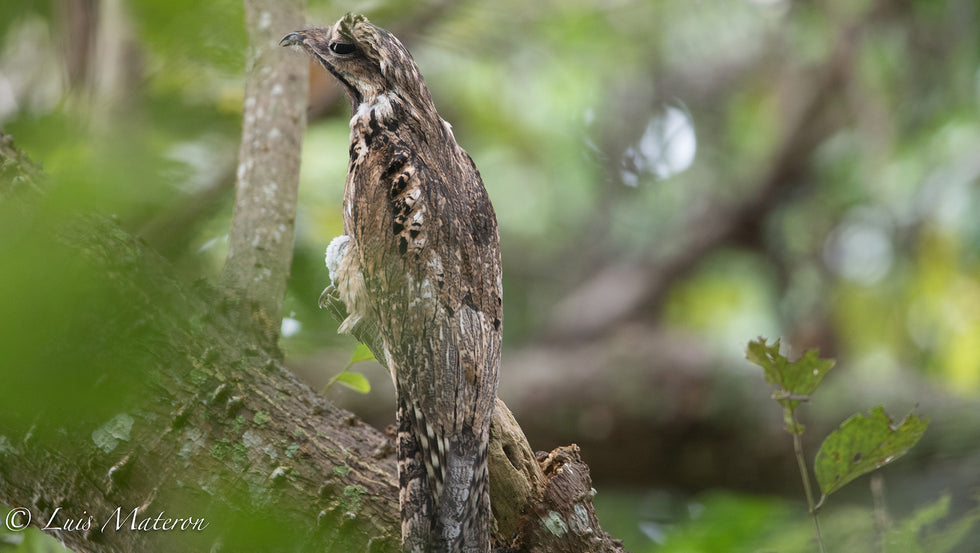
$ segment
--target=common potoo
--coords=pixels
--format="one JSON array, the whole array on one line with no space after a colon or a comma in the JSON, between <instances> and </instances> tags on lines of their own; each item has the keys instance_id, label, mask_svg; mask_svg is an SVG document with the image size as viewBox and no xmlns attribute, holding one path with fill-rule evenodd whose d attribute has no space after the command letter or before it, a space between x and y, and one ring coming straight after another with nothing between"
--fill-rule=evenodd
<instances>
[{"instance_id":1,"label":"common potoo","mask_svg":"<svg viewBox=\"0 0 980 553\"><path fill-rule=\"evenodd\" d=\"M351 104L349 164L343 203L344 233L327 247L327 262L331 278L350 316L341 324L341 333L366 324L375 328L396 387L398 431L397 446L403 550L414 552L489 552L490 511L487 465L488 434L497 387L502 325L502 293L499 239L495 215L479 172L469 155L457 144L449 124L439 116L416 62L398 39L361 16L349 14L331 26L294 32L281 39L281 45L300 45L339 81Z\"/></svg>"}]
</instances>

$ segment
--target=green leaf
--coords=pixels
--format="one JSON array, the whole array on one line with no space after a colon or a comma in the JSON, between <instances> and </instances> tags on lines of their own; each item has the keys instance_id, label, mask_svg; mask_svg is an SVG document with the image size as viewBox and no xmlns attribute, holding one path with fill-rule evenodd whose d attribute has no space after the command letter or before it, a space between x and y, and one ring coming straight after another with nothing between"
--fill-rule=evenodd
<instances>
[{"instance_id":1,"label":"green leaf","mask_svg":"<svg viewBox=\"0 0 980 553\"><path fill-rule=\"evenodd\" d=\"M359 343L353 353L348 365L349 366L359 362L375 360L375 356L367 346L363 343Z\"/></svg>"},{"instance_id":2,"label":"green leaf","mask_svg":"<svg viewBox=\"0 0 980 553\"><path fill-rule=\"evenodd\" d=\"M772 345L768 345L766 339L760 338L748 344L746 358L763 369L765 378L775 389L773 397L783 405L795 409L797 404L815 391L826 374L835 364L834 359L820 359L817 350L808 350L798 360L791 362L784 356L779 353L780 343L778 339Z\"/></svg>"},{"instance_id":3,"label":"green leaf","mask_svg":"<svg viewBox=\"0 0 980 553\"><path fill-rule=\"evenodd\" d=\"M363 374L352 372L345 372L337 375L336 381L353 390L363 394L368 394L371 388L368 380Z\"/></svg>"},{"instance_id":4,"label":"green leaf","mask_svg":"<svg viewBox=\"0 0 980 553\"><path fill-rule=\"evenodd\" d=\"M349 388L361 393L366 394L370 392L370 385L367 379L362 374L348 372L352 365L361 362L374 360L376 359L370 349L364 343L359 343L352 354L351 359L341 372L334 376L324 387L321 393L326 394L328 390L332 387L334 383L339 382Z\"/></svg>"},{"instance_id":5,"label":"green leaf","mask_svg":"<svg viewBox=\"0 0 980 553\"><path fill-rule=\"evenodd\" d=\"M824 497L836 491L855 478L888 464L904 454L920 440L929 422L913 414L908 415L896 428L882 406L876 406L869 415L855 414L846 420L823 441L815 460L815 474Z\"/></svg>"}]
</instances>

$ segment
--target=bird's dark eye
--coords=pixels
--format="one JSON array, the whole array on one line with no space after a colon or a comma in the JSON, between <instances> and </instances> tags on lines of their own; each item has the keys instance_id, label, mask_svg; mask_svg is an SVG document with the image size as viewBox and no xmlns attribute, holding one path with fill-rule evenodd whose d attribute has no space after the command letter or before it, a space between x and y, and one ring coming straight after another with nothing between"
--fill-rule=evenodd
<instances>
[{"instance_id":1,"label":"bird's dark eye","mask_svg":"<svg viewBox=\"0 0 980 553\"><path fill-rule=\"evenodd\" d=\"M329 46L330 51L336 54L340 55L344 55L349 54L354 52L356 48L353 44L338 42L332 42Z\"/></svg>"}]
</instances>

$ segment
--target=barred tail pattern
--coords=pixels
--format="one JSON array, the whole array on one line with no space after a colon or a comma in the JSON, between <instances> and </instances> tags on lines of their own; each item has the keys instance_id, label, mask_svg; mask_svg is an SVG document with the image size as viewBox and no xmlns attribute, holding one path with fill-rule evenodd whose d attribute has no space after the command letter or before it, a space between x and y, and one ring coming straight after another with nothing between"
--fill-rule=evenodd
<instances>
[{"instance_id":1,"label":"barred tail pattern","mask_svg":"<svg viewBox=\"0 0 980 553\"><path fill-rule=\"evenodd\" d=\"M472 484L465 505L463 515L463 533L462 552L467 553L482 553L489 550L490 530L489 526L490 516L490 506L488 472L488 463L487 440L483 439L477 453L477 457L472 462L474 469Z\"/></svg>"},{"instance_id":2,"label":"barred tail pattern","mask_svg":"<svg viewBox=\"0 0 980 553\"><path fill-rule=\"evenodd\" d=\"M432 542L432 517L433 497L429 489L426 465L423 459L423 453L414 431L413 425L414 414L403 395L399 393L396 415L398 424L397 443L397 463L399 483L399 502L401 511L402 531L402 550L406 553L427 553Z\"/></svg>"},{"instance_id":3,"label":"barred tail pattern","mask_svg":"<svg viewBox=\"0 0 980 553\"><path fill-rule=\"evenodd\" d=\"M489 513L490 509L489 496L486 437L464 436L453 438L441 435L427 422L419 409L410 405L410 400L400 398L398 412L398 460L403 549L407 553L486 553L490 545Z\"/></svg>"}]
</instances>

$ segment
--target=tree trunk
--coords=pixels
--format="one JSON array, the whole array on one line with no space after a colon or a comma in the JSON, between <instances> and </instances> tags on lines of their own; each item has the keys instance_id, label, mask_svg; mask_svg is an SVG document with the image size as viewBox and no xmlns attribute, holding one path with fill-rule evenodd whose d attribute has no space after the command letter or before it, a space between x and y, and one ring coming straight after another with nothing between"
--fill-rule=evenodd
<instances>
[{"instance_id":1,"label":"tree trunk","mask_svg":"<svg viewBox=\"0 0 980 553\"><path fill-rule=\"evenodd\" d=\"M279 38L288 32L304 26L305 1L245 0L246 23L249 35L242 136L236 179L236 201L227 257L222 276L223 285L239 292L245 300L254 330L272 345L278 340L282 304L291 263L301 146L306 124L308 63L277 45Z\"/></svg>"}]
</instances>

